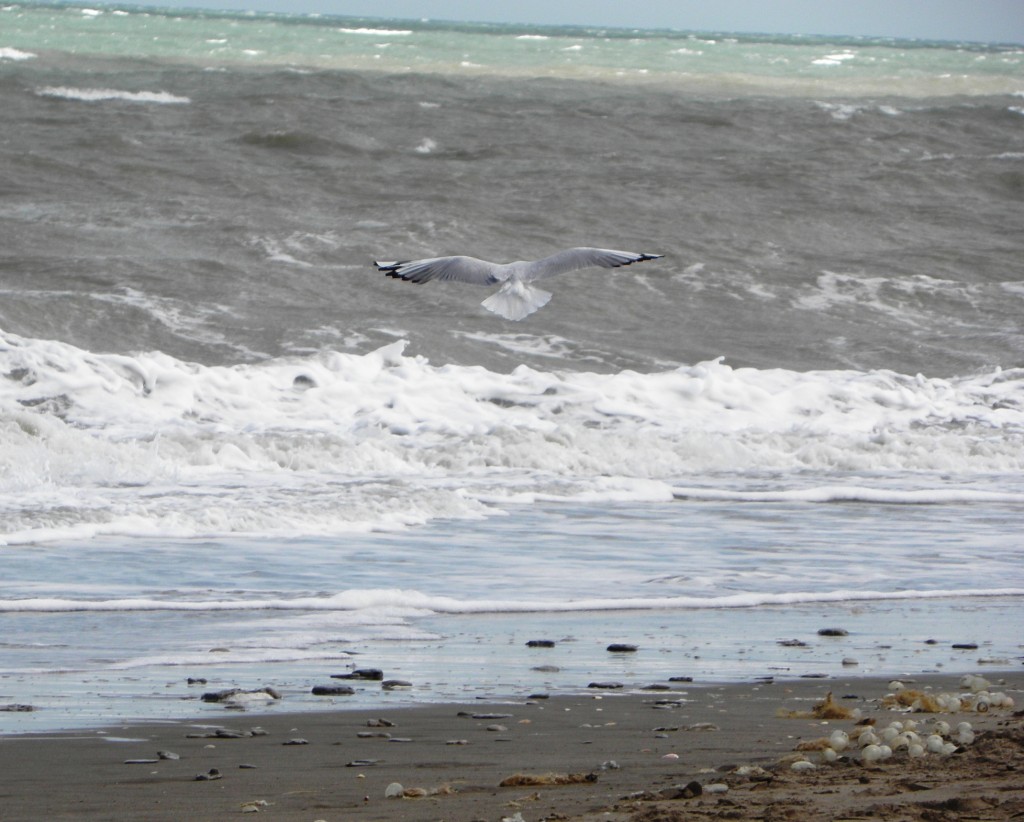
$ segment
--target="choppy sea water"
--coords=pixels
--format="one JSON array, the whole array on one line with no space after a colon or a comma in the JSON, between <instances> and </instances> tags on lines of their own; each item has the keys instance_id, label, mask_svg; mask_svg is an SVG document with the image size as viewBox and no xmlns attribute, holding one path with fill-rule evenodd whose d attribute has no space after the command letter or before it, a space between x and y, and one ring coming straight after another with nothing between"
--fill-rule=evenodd
<instances>
[{"instance_id":1,"label":"choppy sea water","mask_svg":"<svg viewBox=\"0 0 1024 822\"><path fill-rule=\"evenodd\" d=\"M1019 235L1024 211L1024 50L1020 46L555 29L13 5L0 9L0 94L3 111L0 283L0 703L36 704L34 714L0 714L0 729L35 729L203 711L188 676L218 687L279 687L285 709L324 706L308 689L349 666L377 666L414 688L385 695L371 685L336 706L578 689L604 677L635 687L672 675L703 681L849 670L887 674L1020 664L1024 441L1024 294ZM589 270L551 281L552 302L524 323L507 323L480 308L486 290L385 281L370 261L457 253L502 260L542 256L567 245L601 245L666 255L614 273ZM603 650L610 641L635 642L641 651L624 659ZM820 640L817 628L848 628L848 638ZM560 640L545 653L524 647L532 638Z\"/></svg>"}]
</instances>

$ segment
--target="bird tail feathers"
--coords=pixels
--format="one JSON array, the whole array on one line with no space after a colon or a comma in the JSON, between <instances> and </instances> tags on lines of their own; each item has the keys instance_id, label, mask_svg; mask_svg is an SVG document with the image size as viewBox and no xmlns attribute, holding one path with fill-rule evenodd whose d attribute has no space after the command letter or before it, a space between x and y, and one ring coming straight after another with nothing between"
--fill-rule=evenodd
<instances>
[{"instance_id":1,"label":"bird tail feathers","mask_svg":"<svg viewBox=\"0 0 1024 822\"><path fill-rule=\"evenodd\" d=\"M551 300L552 294L524 283L509 283L481 303L490 311L510 320L517 321L525 318L547 304Z\"/></svg>"}]
</instances>

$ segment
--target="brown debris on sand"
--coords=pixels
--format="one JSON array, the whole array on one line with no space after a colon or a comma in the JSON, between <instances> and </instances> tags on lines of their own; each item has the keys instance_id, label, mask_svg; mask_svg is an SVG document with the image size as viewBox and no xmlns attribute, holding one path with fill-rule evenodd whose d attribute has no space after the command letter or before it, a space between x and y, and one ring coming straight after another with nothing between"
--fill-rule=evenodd
<instances>
[{"instance_id":1,"label":"brown debris on sand","mask_svg":"<svg viewBox=\"0 0 1024 822\"><path fill-rule=\"evenodd\" d=\"M499 787L529 787L593 783L598 781L598 776L593 773L574 773L566 774L551 773L541 775L515 774L504 779L499 783Z\"/></svg>"}]
</instances>

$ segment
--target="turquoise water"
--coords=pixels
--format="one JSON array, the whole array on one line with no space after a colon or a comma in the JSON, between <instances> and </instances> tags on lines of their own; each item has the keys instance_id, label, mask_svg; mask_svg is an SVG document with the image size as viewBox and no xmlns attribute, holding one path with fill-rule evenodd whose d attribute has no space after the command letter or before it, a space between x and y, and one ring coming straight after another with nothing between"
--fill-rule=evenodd
<instances>
[{"instance_id":1,"label":"turquoise water","mask_svg":"<svg viewBox=\"0 0 1024 822\"><path fill-rule=\"evenodd\" d=\"M191 12L164 13L132 6L97 9L13 4L0 11L3 30L0 46L28 50L52 50L82 55L142 58L205 64L210 67L289 66L299 69L333 69L551 77L667 85L715 94L754 93L786 95L907 95L992 94L1020 92L1024 47L864 38L777 37L669 31L453 24L440 22L262 14Z\"/></svg>"}]
</instances>

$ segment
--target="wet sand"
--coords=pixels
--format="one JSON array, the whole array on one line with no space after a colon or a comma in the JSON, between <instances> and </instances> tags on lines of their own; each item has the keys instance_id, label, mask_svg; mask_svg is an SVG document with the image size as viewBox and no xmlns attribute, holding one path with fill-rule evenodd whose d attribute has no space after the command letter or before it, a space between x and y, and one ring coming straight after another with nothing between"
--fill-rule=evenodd
<instances>
[{"instance_id":1,"label":"wet sand","mask_svg":"<svg viewBox=\"0 0 1024 822\"><path fill-rule=\"evenodd\" d=\"M1017 707L950 714L909 714L883 706L890 680L849 677L706 686L679 683L669 691L619 693L594 689L586 694L501 703L480 701L372 711L338 709L315 713L225 711L216 721L124 725L98 730L0 738L0 816L3 820L78 819L216 820L250 812L281 820L568 820L801 819L885 818L891 820L1012 819L1024 813L1024 672L982 671ZM795 751L798 746L840 729L855 733L856 720L782 716L810 712L831 690L841 708L857 709L878 728L911 716L927 727L936 718L973 724L976 740L947 756L931 754L913 761L901 750L883 763L868 765L844 754L833 764L820 763L820 753ZM959 690L959 676L919 676L907 686L936 693ZM795 757L821 764L805 773L791 770Z\"/></svg>"}]
</instances>

